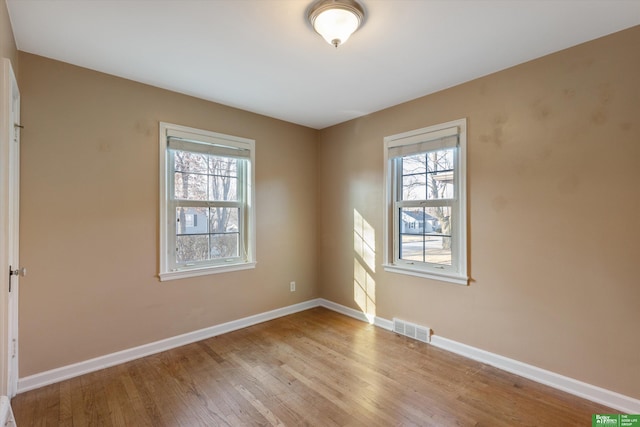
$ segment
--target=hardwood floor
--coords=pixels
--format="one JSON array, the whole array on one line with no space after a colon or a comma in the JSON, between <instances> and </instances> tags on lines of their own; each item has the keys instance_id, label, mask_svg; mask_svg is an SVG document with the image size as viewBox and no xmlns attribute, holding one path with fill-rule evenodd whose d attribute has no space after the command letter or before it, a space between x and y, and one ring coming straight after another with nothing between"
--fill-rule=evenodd
<instances>
[{"instance_id":1,"label":"hardwood floor","mask_svg":"<svg viewBox=\"0 0 640 427\"><path fill-rule=\"evenodd\" d=\"M316 308L28 392L14 397L12 404L18 426L302 426L589 426L593 413L612 413L616 411L479 363L321 308Z\"/></svg>"}]
</instances>

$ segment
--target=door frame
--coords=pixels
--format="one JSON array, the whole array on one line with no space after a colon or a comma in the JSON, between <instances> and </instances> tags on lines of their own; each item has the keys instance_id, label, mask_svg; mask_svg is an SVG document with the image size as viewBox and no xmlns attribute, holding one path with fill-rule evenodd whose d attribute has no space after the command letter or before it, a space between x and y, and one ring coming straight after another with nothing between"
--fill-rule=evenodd
<instances>
[{"instance_id":1,"label":"door frame","mask_svg":"<svg viewBox=\"0 0 640 427\"><path fill-rule=\"evenodd\" d=\"M15 75L10 60L2 57L2 73L0 97L0 121L2 125L0 135L0 230L0 309L0 394L5 394L11 398L16 395L18 378L18 302L19 276L13 276L11 288L9 293L9 264L13 270L19 270L19 193L20 163L20 95Z\"/></svg>"}]
</instances>

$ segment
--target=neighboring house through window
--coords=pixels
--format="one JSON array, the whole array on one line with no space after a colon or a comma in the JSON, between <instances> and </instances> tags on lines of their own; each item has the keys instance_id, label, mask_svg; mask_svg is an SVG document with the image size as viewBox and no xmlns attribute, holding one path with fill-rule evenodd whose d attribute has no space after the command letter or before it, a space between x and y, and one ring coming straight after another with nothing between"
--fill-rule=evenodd
<instances>
[{"instance_id":1,"label":"neighboring house through window","mask_svg":"<svg viewBox=\"0 0 640 427\"><path fill-rule=\"evenodd\" d=\"M466 118L387 137L384 142L386 186L385 231L385 270L394 272L414 275L466 285L468 281L467 273L466 208Z\"/></svg>"},{"instance_id":2,"label":"neighboring house through window","mask_svg":"<svg viewBox=\"0 0 640 427\"><path fill-rule=\"evenodd\" d=\"M160 122L160 275L160 280L167 280L251 268L255 266L254 183L253 171L255 144L252 140Z\"/></svg>"}]
</instances>

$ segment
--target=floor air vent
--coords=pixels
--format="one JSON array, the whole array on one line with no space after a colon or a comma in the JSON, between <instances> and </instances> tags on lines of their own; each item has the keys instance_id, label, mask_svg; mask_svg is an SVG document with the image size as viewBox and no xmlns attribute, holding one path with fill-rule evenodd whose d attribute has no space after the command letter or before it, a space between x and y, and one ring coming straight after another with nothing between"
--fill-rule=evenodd
<instances>
[{"instance_id":1,"label":"floor air vent","mask_svg":"<svg viewBox=\"0 0 640 427\"><path fill-rule=\"evenodd\" d=\"M431 342L430 341L430 328L425 327L417 325L395 318L393 320L393 332L427 343Z\"/></svg>"}]
</instances>

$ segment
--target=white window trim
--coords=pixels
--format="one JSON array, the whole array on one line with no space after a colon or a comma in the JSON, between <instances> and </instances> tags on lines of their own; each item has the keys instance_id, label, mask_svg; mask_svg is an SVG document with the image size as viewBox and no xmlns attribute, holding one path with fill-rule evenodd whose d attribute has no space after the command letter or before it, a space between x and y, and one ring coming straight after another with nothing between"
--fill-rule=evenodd
<instances>
[{"instance_id":1,"label":"white window trim","mask_svg":"<svg viewBox=\"0 0 640 427\"><path fill-rule=\"evenodd\" d=\"M390 136L384 138L384 229L383 267L385 271L431 279L468 286L469 278L467 274L468 268L467 233L467 196L466 189L467 177L466 172L467 158L467 125L466 118L456 120ZM414 144L421 141L438 138L452 128L457 128L458 132L457 169L458 186L456 195L459 213L459 219L454 229L454 243L457 253L457 265L449 270L441 271L426 264L419 265L401 262L395 259L398 252L398 237L394 226L395 222L394 196L395 192L392 187L394 182L392 160L389 155L390 148L405 145Z\"/></svg>"},{"instance_id":2,"label":"white window trim","mask_svg":"<svg viewBox=\"0 0 640 427\"><path fill-rule=\"evenodd\" d=\"M255 268L256 263L255 256L256 252L255 231L255 141L250 139L227 135L168 123L160 122L159 131L159 166L160 178L159 182L160 198L160 249L160 263L158 276L161 281L165 281ZM248 211L246 228L246 258L234 263L224 263L213 265L176 268L171 267L172 263L168 252L171 239L169 232L176 224L168 224L169 216L167 212L171 179L168 175L167 160L168 133L192 135L196 135L198 140L247 149L250 151L249 158L246 201Z\"/></svg>"}]
</instances>

